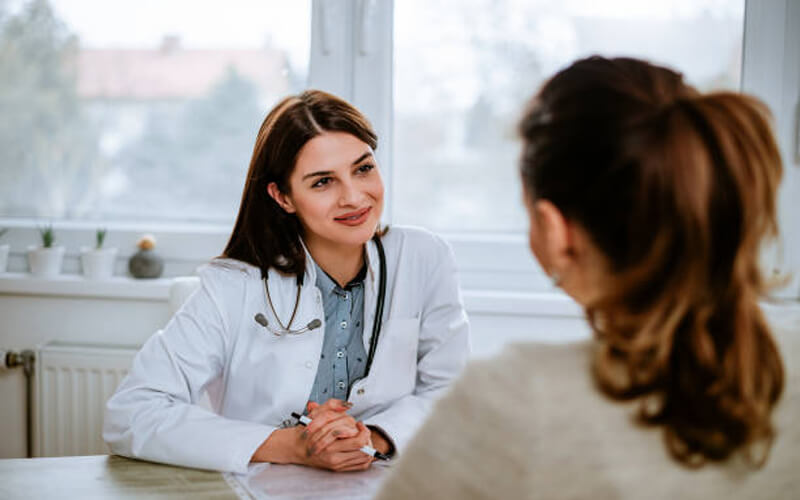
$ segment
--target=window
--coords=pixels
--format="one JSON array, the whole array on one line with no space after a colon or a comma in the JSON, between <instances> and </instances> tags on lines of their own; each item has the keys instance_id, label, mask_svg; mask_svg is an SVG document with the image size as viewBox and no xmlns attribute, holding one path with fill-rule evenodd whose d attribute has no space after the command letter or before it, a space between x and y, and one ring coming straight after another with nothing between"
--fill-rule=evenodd
<instances>
[{"instance_id":1,"label":"window","mask_svg":"<svg viewBox=\"0 0 800 500\"><path fill-rule=\"evenodd\" d=\"M455 3L442 0L405 0L395 3L395 49L394 166L403 174L394 176L394 217L397 222L425 225L439 231L524 232L527 223L518 189L516 123L525 103L546 78L575 59L595 54L641 57L679 69L700 89L719 88L738 89L741 66L744 0L726 0L641 2L628 0L562 0L558 1L476 0Z\"/></svg>"},{"instance_id":2,"label":"window","mask_svg":"<svg viewBox=\"0 0 800 500\"><path fill-rule=\"evenodd\" d=\"M27 0L2 11L0 38L0 81L3 128L0 132L0 193L0 215L55 219L119 221L189 221L230 225L234 219L257 130L265 114L280 97L306 87L310 38L311 3L276 0L230 0L223 3L186 0L154 1Z\"/></svg>"},{"instance_id":3,"label":"window","mask_svg":"<svg viewBox=\"0 0 800 500\"><path fill-rule=\"evenodd\" d=\"M549 283L536 267L527 248L526 223L516 175L518 147L515 129L521 106L548 75L574 59L594 53L643 57L680 69L699 88L741 88L764 99L773 110L786 164L780 208L784 235L778 267L797 276L787 295L800 298L800 229L796 224L800 186L797 126L800 26L800 3L789 0L762 2L755 0L463 0L318 0L291 2L276 0L231 0L227 2L88 0L9 0L0 4L3 56L0 67L0 227L12 226L12 270L24 270L22 250L36 239L35 226L52 218L68 245L86 244L98 220L110 225L110 237L133 242L142 231L157 232L170 274L186 273L221 250L235 214L258 124L279 96L308 87L325 89L353 102L369 116L381 139L377 154L387 185L386 223L422 225L444 234L453 244L465 287L510 291L549 290ZM36 29L23 29L22 21L35 22Z\"/></svg>"}]
</instances>

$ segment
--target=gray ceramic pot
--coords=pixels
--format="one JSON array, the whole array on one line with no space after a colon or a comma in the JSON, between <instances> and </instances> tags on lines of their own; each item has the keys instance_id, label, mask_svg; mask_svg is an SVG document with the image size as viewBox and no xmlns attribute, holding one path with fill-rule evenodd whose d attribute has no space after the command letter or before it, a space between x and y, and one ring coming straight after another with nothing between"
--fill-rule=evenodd
<instances>
[{"instance_id":1,"label":"gray ceramic pot","mask_svg":"<svg viewBox=\"0 0 800 500\"><path fill-rule=\"evenodd\" d=\"M163 272L164 263L162 259L154 250L151 249L147 250L140 250L129 259L129 271L132 276L136 278L152 279L160 277Z\"/></svg>"}]
</instances>

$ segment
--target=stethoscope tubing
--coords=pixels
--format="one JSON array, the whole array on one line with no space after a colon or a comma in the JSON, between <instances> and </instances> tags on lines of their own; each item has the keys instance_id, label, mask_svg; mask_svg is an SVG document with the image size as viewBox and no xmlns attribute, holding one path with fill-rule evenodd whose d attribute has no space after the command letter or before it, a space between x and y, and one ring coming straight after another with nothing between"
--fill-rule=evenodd
<instances>
[{"instance_id":1,"label":"stethoscope tubing","mask_svg":"<svg viewBox=\"0 0 800 500\"><path fill-rule=\"evenodd\" d=\"M368 377L372 365L377 347L378 340L381 332L382 320L385 299L387 274L386 265L386 259L383 246L379 236L377 234L373 237L379 256L379 267L380 271L378 299L376 305L375 316L373 324L373 329L370 341L370 347L365 368L364 378Z\"/></svg>"},{"instance_id":2,"label":"stethoscope tubing","mask_svg":"<svg viewBox=\"0 0 800 500\"><path fill-rule=\"evenodd\" d=\"M379 289L368 355L363 379L369 375L377 347L378 340L381 332L386 290L387 270L385 252L379 235L375 234L372 238L375 243L379 256ZM302 328L292 329L291 326L298 308L302 284L301 277L297 278L297 295L291 318L288 325L284 326L278 318L272 303L267 280L266 272L263 279L266 298L272 312L279 324L279 329L273 328L262 313L257 313L254 318L256 322L277 337L285 335L298 335L319 328L322 323L319 319L314 319Z\"/></svg>"}]
</instances>

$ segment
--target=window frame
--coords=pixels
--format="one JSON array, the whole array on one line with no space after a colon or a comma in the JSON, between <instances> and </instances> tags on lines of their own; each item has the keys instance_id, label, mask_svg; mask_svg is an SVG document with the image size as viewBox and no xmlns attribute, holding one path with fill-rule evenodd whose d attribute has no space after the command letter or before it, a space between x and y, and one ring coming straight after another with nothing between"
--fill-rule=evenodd
<instances>
[{"instance_id":1,"label":"window frame","mask_svg":"<svg viewBox=\"0 0 800 500\"><path fill-rule=\"evenodd\" d=\"M800 29L800 3L790 0L777 0L766 2L755 0L746 0L741 90L759 97L768 105L773 114L775 131L780 147L784 164L783 178L779 191L778 211L781 234L778 243L767 249L763 258L765 267L789 278L786 285L774 291L773 295L779 298L796 300L800 299L800 221L796 218L800 212L800 136Z\"/></svg>"},{"instance_id":2,"label":"window frame","mask_svg":"<svg viewBox=\"0 0 800 500\"><path fill-rule=\"evenodd\" d=\"M391 190L394 168L392 164L393 20L394 0L312 0L310 65L308 87L327 90L351 101L370 118L380 138L380 145L376 153L386 184L387 200L383 223L392 224ZM763 99L773 111L785 163L780 210L783 233L782 244L766 258L770 266L795 275L792 282L776 294L783 298L800 299L800 225L791 218L800 211L800 149L798 90L800 83L800 30L789 28L800 26L800 3L784 0L765 2L745 0L742 89ZM453 247L464 288L468 290L486 290L499 293L547 293L555 290L531 256L526 234L444 233ZM124 273L128 257L136 251L135 242L142 233L154 234L158 241L157 249L165 259L167 276L193 274L196 267L221 252L229 236L230 228L218 225L207 226L154 223L108 224L107 245L120 248L116 273ZM0 243L12 241L9 272L26 270L25 249L39 243L38 227L47 221L16 218L0 218L0 227L9 227L10 231ZM55 227L59 244L66 246L64 273L79 272L79 248L93 243L97 221L56 221Z\"/></svg>"}]
</instances>

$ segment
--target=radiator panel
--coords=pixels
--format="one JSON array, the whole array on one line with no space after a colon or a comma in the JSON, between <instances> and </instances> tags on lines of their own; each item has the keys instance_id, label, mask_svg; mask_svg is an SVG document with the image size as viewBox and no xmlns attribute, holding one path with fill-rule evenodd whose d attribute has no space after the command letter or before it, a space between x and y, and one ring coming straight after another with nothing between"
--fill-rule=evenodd
<instances>
[{"instance_id":1,"label":"radiator panel","mask_svg":"<svg viewBox=\"0 0 800 500\"><path fill-rule=\"evenodd\" d=\"M36 361L37 386L35 440L37 456L44 457L105 454L109 451L101 436L105 403L113 393L128 371L137 348L76 343L52 342L39 348Z\"/></svg>"}]
</instances>

